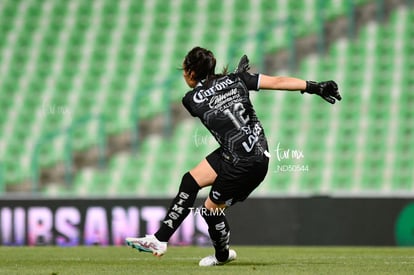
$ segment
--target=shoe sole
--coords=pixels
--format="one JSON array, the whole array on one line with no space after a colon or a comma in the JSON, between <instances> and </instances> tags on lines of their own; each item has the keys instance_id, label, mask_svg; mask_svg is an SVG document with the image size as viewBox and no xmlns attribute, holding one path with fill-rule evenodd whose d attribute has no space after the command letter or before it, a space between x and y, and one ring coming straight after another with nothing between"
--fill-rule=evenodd
<instances>
[{"instance_id":1,"label":"shoe sole","mask_svg":"<svg viewBox=\"0 0 414 275\"><path fill-rule=\"evenodd\" d=\"M140 246L128 241L126 241L126 244L131 247L131 248L136 249L140 252L145 252L152 253L152 251L147 249L143 248Z\"/></svg>"},{"instance_id":2,"label":"shoe sole","mask_svg":"<svg viewBox=\"0 0 414 275\"><path fill-rule=\"evenodd\" d=\"M126 244L132 248L138 250L139 252L143 252L152 253L154 256L159 257L163 256L163 254L158 254L158 253L142 247L139 245L137 245L131 242L127 241L126 240Z\"/></svg>"}]
</instances>

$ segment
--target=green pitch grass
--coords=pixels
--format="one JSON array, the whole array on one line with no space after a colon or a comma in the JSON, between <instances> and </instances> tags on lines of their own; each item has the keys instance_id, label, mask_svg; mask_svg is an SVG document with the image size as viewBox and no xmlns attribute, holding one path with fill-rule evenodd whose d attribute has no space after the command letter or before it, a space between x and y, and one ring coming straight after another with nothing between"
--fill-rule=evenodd
<instances>
[{"instance_id":1,"label":"green pitch grass","mask_svg":"<svg viewBox=\"0 0 414 275\"><path fill-rule=\"evenodd\" d=\"M55 247L0 247L0 274L158 274L179 274L183 275L196 274L319 274L414 274L414 248L362 248L340 247L265 247L233 246L238 254L238 259L224 266L206 267L198 267L199 259L213 252L212 248L194 247L170 247L168 253L161 258L157 258L148 253L140 252L125 246L126 247L73 247L69 248Z\"/></svg>"}]
</instances>

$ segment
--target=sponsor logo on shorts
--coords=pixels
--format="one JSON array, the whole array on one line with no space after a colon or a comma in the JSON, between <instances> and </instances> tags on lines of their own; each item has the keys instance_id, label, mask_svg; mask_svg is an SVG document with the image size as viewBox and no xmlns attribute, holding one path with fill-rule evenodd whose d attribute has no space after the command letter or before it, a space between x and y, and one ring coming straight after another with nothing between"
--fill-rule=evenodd
<instances>
[{"instance_id":1,"label":"sponsor logo on shorts","mask_svg":"<svg viewBox=\"0 0 414 275\"><path fill-rule=\"evenodd\" d=\"M212 191L212 195L214 199L218 200L221 195L218 191Z\"/></svg>"}]
</instances>

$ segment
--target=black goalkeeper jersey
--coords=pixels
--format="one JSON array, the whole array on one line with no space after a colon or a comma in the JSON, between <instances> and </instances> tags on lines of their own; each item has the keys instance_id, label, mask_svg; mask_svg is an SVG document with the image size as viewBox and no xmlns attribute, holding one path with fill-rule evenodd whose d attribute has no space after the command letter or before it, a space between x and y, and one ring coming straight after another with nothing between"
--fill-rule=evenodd
<instances>
[{"instance_id":1,"label":"black goalkeeper jersey","mask_svg":"<svg viewBox=\"0 0 414 275\"><path fill-rule=\"evenodd\" d=\"M193 90L186 93L182 100L183 104L193 117L198 117L205 126L213 135L221 147L223 157L228 160L236 164L240 162L248 162L262 159L267 154L267 142L262 125L256 115L249 97L249 90L258 90L259 78L259 74L252 74L245 72L239 73L231 74L215 79L207 86L202 82L197 85Z\"/></svg>"}]
</instances>

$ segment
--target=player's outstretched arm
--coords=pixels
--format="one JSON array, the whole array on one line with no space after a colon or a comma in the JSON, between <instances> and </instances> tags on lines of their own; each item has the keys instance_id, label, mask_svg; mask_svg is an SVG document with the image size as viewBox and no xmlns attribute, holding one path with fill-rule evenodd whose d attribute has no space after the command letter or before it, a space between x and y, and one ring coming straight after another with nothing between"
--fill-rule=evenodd
<instances>
[{"instance_id":1,"label":"player's outstretched arm","mask_svg":"<svg viewBox=\"0 0 414 275\"><path fill-rule=\"evenodd\" d=\"M259 89L280 90L301 91L302 95L304 93L315 94L321 97L329 103L334 104L336 100L340 101L342 99L339 93L338 88L336 82L331 80L322 82L306 81L298 78L282 76L275 76L261 75L260 80Z\"/></svg>"},{"instance_id":2,"label":"player's outstretched arm","mask_svg":"<svg viewBox=\"0 0 414 275\"><path fill-rule=\"evenodd\" d=\"M306 81L298 78L283 76L270 76L261 74L260 77L260 82L259 87L260 89L277 90L283 90L296 91L305 90L306 88Z\"/></svg>"}]
</instances>

